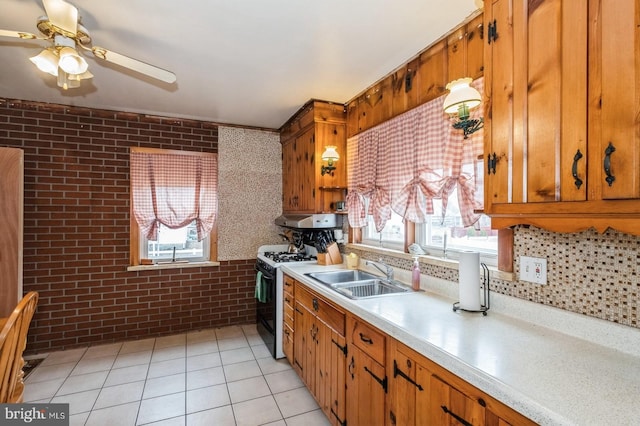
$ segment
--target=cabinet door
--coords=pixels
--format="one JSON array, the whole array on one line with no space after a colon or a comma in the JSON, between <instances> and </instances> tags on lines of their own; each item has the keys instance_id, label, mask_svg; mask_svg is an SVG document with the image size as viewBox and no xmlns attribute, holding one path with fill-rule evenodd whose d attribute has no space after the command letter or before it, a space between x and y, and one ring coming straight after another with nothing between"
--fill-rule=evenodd
<instances>
[{"instance_id":1,"label":"cabinet door","mask_svg":"<svg viewBox=\"0 0 640 426\"><path fill-rule=\"evenodd\" d=\"M283 164L285 167L283 171L283 212L296 211L296 200L295 195L298 178L297 173L298 168L295 167L296 161L296 143L295 139L291 139L283 144L282 149Z\"/></svg>"},{"instance_id":2,"label":"cabinet door","mask_svg":"<svg viewBox=\"0 0 640 426\"><path fill-rule=\"evenodd\" d=\"M423 404L428 406L428 417L424 423L422 423L422 419L418 419L418 424L423 424L462 426L470 425L477 426L485 426L485 409L479 402L472 399L448 384L434 374L429 377L430 383L430 391L428 404ZM418 403L419 406L423 405Z\"/></svg>"},{"instance_id":3,"label":"cabinet door","mask_svg":"<svg viewBox=\"0 0 640 426\"><path fill-rule=\"evenodd\" d=\"M348 399L347 416L347 424L364 425L383 425L385 421L385 406L386 386L387 382L385 369L362 351L354 346L350 346L348 359L347 384Z\"/></svg>"},{"instance_id":4,"label":"cabinet door","mask_svg":"<svg viewBox=\"0 0 640 426\"><path fill-rule=\"evenodd\" d=\"M391 365L388 366L390 386L390 411L389 420L391 425L401 426L408 425L416 425L416 419L417 399L425 397L421 395L427 393L425 383L418 382L416 376L417 369L415 360L399 350L394 350L390 359Z\"/></svg>"},{"instance_id":5,"label":"cabinet door","mask_svg":"<svg viewBox=\"0 0 640 426\"><path fill-rule=\"evenodd\" d=\"M343 424L346 417L346 397L345 380L346 356L343 350L345 347L345 338L323 322L317 319L318 331L316 342L317 356L316 360L317 366L317 389L316 398L320 406L329 419L332 424L337 425Z\"/></svg>"},{"instance_id":6,"label":"cabinet door","mask_svg":"<svg viewBox=\"0 0 640 426\"><path fill-rule=\"evenodd\" d=\"M307 354L308 350L307 346L311 344L311 331L313 322L311 312L302 304L297 300L295 301L294 324L294 368L299 375L306 383L308 373Z\"/></svg>"},{"instance_id":7,"label":"cabinet door","mask_svg":"<svg viewBox=\"0 0 640 426\"><path fill-rule=\"evenodd\" d=\"M312 126L295 139L297 147L295 169L296 181L295 185L296 189L295 194L297 201L296 212L315 213L316 184L315 137L315 128Z\"/></svg>"},{"instance_id":8,"label":"cabinet door","mask_svg":"<svg viewBox=\"0 0 640 426\"><path fill-rule=\"evenodd\" d=\"M592 44L589 67L590 73L590 145L594 146L590 158L590 171L594 176L589 185L593 198L606 200L619 199L640 199L640 134L639 130L640 104L640 65L638 52L640 51L640 3L635 0L591 0L590 5L590 22L594 22L591 35ZM604 170L606 161L609 165L609 177Z\"/></svg>"},{"instance_id":9,"label":"cabinet door","mask_svg":"<svg viewBox=\"0 0 640 426\"><path fill-rule=\"evenodd\" d=\"M0 272L0 317L8 317L13 311L23 295L23 264L22 260L23 252L23 219L24 155L22 149L8 148L0 148Z\"/></svg>"},{"instance_id":10,"label":"cabinet door","mask_svg":"<svg viewBox=\"0 0 640 426\"><path fill-rule=\"evenodd\" d=\"M576 0L546 0L531 2L507 0L494 0L485 5L485 27L495 29L496 37L486 36L485 53L485 92L487 99L485 133L487 154L496 155L497 163L494 174L490 174L486 182L487 186L485 208L491 214L493 205L508 203L531 203L586 200L587 110L587 3ZM573 177L575 154L583 158L575 163L576 175L581 177L581 183Z\"/></svg>"}]
</instances>

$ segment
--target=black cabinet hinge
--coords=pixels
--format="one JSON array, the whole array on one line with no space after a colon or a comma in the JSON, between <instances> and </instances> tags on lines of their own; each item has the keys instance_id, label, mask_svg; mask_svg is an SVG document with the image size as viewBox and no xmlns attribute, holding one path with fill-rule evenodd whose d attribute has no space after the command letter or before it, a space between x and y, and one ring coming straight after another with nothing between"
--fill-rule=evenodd
<instances>
[{"instance_id":1,"label":"black cabinet hinge","mask_svg":"<svg viewBox=\"0 0 640 426\"><path fill-rule=\"evenodd\" d=\"M341 346L336 340L332 339L332 343L335 344L344 355L346 357L348 352L347 345Z\"/></svg>"},{"instance_id":2,"label":"black cabinet hinge","mask_svg":"<svg viewBox=\"0 0 640 426\"><path fill-rule=\"evenodd\" d=\"M368 373L381 385L385 392L386 394L388 390L388 379L386 375L385 375L384 379L382 379L377 376L370 370L369 370L365 365L364 370Z\"/></svg>"},{"instance_id":3,"label":"black cabinet hinge","mask_svg":"<svg viewBox=\"0 0 640 426\"><path fill-rule=\"evenodd\" d=\"M398 361L394 360L394 378L398 376L400 376L415 386L421 391L425 390L424 389L420 384L416 382L412 379L410 377L397 367L397 362Z\"/></svg>"},{"instance_id":4,"label":"black cabinet hinge","mask_svg":"<svg viewBox=\"0 0 640 426\"><path fill-rule=\"evenodd\" d=\"M347 422L346 418L345 420L340 419L336 412L331 407L330 413L336 418L338 422L341 426L347 426Z\"/></svg>"}]
</instances>

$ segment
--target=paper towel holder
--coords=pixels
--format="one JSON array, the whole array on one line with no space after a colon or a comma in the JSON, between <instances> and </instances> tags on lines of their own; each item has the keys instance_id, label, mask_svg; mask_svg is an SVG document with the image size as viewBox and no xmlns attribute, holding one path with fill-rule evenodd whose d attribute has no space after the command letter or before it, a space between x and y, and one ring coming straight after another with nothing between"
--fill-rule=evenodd
<instances>
[{"instance_id":1,"label":"paper towel holder","mask_svg":"<svg viewBox=\"0 0 640 426\"><path fill-rule=\"evenodd\" d=\"M483 270L483 276L482 280L483 284L483 292L484 304L481 304L480 310L471 310L460 307L460 302L453 303L453 311L455 312L458 310L469 312L475 312L482 313L485 317L490 307L490 299L489 292L490 294L489 283L489 270L486 264L480 263Z\"/></svg>"}]
</instances>

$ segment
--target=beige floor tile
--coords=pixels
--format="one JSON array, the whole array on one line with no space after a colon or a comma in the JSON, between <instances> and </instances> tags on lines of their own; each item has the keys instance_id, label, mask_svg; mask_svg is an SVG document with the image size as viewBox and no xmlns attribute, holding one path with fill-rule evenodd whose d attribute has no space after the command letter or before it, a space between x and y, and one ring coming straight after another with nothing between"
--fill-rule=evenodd
<instances>
[{"instance_id":1,"label":"beige floor tile","mask_svg":"<svg viewBox=\"0 0 640 426\"><path fill-rule=\"evenodd\" d=\"M156 338L155 343L154 350L168 347L177 346L184 346L186 343L186 333L181 334L173 335Z\"/></svg>"},{"instance_id":2,"label":"beige floor tile","mask_svg":"<svg viewBox=\"0 0 640 426\"><path fill-rule=\"evenodd\" d=\"M128 367L122 368L112 369L109 373L105 382L104 386L112 386L132 382L138 381L146 379L149 366L146 364L144 365L136 365Z\"/></svg>"},{"instance_id":3,"label":"beige floor tile","mask_svg":"<svg viewBox=\"0 0 640 426\"><path fill-rule=\"evenodd\" d=\"M298 375L293 369L283 371L269 374L264 376L271 391L274 394L302 387L304 387L304 384Z\"/></svg>"},{"instance_id":4,"label":"beige floor tile","mask_svg":"<svg viewBox=\"0 0 640 426\"><path fill-rule=\"evenodd\" d=\"M149 426L185 426L186 422L186 416L178 416L180 417L176 417L168 419L167 419L152 423L153 424ZM210 425L213 426L215 425Z\"/></svg>"},{"instance_id":5,"label":"beige floor tile","mask_svg":"<svg viewBox=\"0 0 640 426\"><path fill-rule=\"evenodd\" d=\"M158 377L159 378L148 379L144 385L144 389L143 398L146 399L167 395L175 393L184 392L186 388L186 374L184 373L174 375Z\"/></svg>"},{"instance_id":6,"label":"beige floor tile","mask_svg":"<svg viewBox=\"0 0 640 426\"><path fill-rule=\"evenodd\" d=\"M224 384L187 391L186 401L187 413L194 413L200 411L212 409L230 404L230 400L229 393L225 384Z\"/></svg>"},{"instance_id":7,"label":"beige floor tile","mask_svg":"<svg viewBox=\"0 0 640 426\"><path fill-rule=\"evenodd\" d=\"M102 371L86 374L73 376L69 376L65 381L56 394L57 396L81 392L93 389L98 389L102 388L110 371Z\"/></svg>"},{"instance_id":8,"label":"beige floor tile","mask_svg":"<svg viewBox=\"0 0 640 426\"><path fill-rule=\"evenodd\" d=\"M244 401L269 395L271 394L270 390L263 376L261 376L233 382L227 384L227 385L232 403L236 403Z\"/></svg>"},{"instance_id":9,"label":"beige floor tile","mask_svg":"<svg viewBox=\"0 0 640 426\"><path fill-rule=\"evenodd\" d=\"M263 374L269 374L277 372L284 371L292 369L291 365L290 365L286 359L275 360L275 359L270 357L268 358L264 358L256 359L261 369Z\"/></svg>"},{"instance_id":10,"label":"beige floor tile","mask_svg":"<svg viewBox=\"0 0 640 426\"><path fill-rule=\"evenodd\" d=\"M91 410L99 394L100 390L99 389L95 389L89 391L54 397L51 401L51 403L69 403L69 414L72 415L80 413L87 412Z\"/></svg>"},{"instance_id":11,"label":"beige floor tile","mask_svg":"<svg viewBox=\"0 0 640 426\"><path fill-rule=\"evenodd\" d=\"M140 405L137 424L143 424L150 423L162 420L185 415L185 392L173 394L144 400L143 399Z\"/></svg>"},{"instance_id":12,"label":"beige floor tile","mask_svg":"<svg viewBox=\"0 0 640 426\"><path fill-rule=\"evenodd\" d=\"M236 424L233 412L231 405L228 405L187 415L186 420L186 426L235 426Z\"/></svg>"},{"instance_id":13,"label":"beige floor tile","mask_svg":"<svg viewBox=\"0 0 640 426\"><path fill-rule=\"evenodd\" d=\"M117 355L122 347L122 342L118 343L108 344L103 345L93 346L88 348L82 358L83 360L95 358L100 358L104 357Z\"/></svg>"},{"instance_id":14,"label":"beige floor tile","mask_svg":"<svg viewBox=\"0 0 640 426\"><path fill-rule=\"evenodd\" d=\"M227 382L232 382L249 378L254 377L261 376L262 374L257 362L253 360L227 365L224 366L224 372Z\"/></svg>"},{"instance_id":15,"label":"beige floor tile","mask_svg":"<svg viewBox=\"0 0 640 426\"><path fill-rule=\"evenodd\" d=\"M223 365L227 365L240 362L243 362L255 359L252 351L249 346L244 348L236 349L220 352L221 359Z\"/></svg>"},{"instance_id":16,"label":"beige floor tile","mask_svg":"<svg viewBox=\"0 0 640 426\"><path fill-rule=\"evenodd\" d=\"M86 346L82 348L71 349L65 351L53 352L47 355L40 365L41 366L46 366L59 364L63 364L71 362L76 362L80 360L84 354L87 349Z\"/></svg>"},{"instance_id":17,"label":"beige floor tile","mask_svg":"<svg viewBox=\"0 0 640 426\"><path fill-rule=\"evenodd\" d=\"M263 344L259 344L261 345L257 345L251 346L251 349L256 359L261 358L265 358L270 357L272 356L268 348Z\"/></svg>"},{"instance_id":18,"label":"beige floor tile","mask_svg":"<svg viewBox=\"0 0 640 426\"><path fill-rule=\"evenodd\" d=\"M193 356L186 358L186 367L187 371L192 371L199 370L221 366L222 365L220 354L216 352L217 353L212 353Z\"/></svg>"},{"instance_id":19,"label":"beige floor tile","mask_svg":"<svg viewBox=\"0 0 640 426\"><path fill-rule=\"evenodd\" d=\"M217 341L218 347L220 352L227 351L235 349L244 348L250 346L245 336L236 337L227 339L220 339Z\"/></svg>"},{"instance_id":20,"label":"beige floor tile","mask_svg":"<svg viewBox=\"0 0 640 426\"><path fill-rule=\"evenodd\" d=\"M312 411L298 415L286 418L286 426L328 426L331 424L329 420L325 415L320 409L317 409Z\"/></svg>"},{"instance_id":21,"label":"beige floor tile","mask_svg":"<svg viewBox=\"0 0 640 426\"><path fill-rule=\"evenodd\" d=\"M152 351L154 347L155 343L155 338L147 338L149 339L138 340L134 341L124 342L118 354L119 355L138 352Z\"/></svg>"},{"instance_id":22,"label":"beige floor tile","mask_svg":"<svg viewBox=\"0 0 640 426\"><path fill-rule=\"evenodd\" d=\"M62 377L53 380L35 383L25 383L24 402L31 402L43 400L51 400L58 391L66 379Z\"/></svg>"},{"instance_id":23,"label":"beige floor tile","mask_svg":"<svg viewBox=\"0 0 640 426\"><path fill-rule=\"evenodd\" d=\"M235 337L243 337L244 335L241 326L231 326L227 327L217 328L216 327L215 332L218 340L223 339L227 339Z\"/></svg>"},{"instance_id":24,"label":"beige floor tile","mask_svg":"<svg viewBox=\"0 0 640 426\"><path fill-rule=\"evenodd\" d=\"M148 378L153 378L182 373L186 371L186 358L180 358L178 359L168 360L150 364L148 374Z\"/></svg>"},{"instance_id":25,"label":"beige floor tile","mask_svg":"<svg viewBox=\"0 0 640 426\"><path fill-rule=\"evenodd\" d=\"M71 375L82 375L95 372L102 371L107 371L111 369L113 365L117 355L107 355L109 356L88 358L83 357L77 364L71 373Z\"/></svg>"},{"instance_id":26,"label":"beige floor tile","mask_svg":"<svg viewBox=\"0 0 640 426\"><path fill-rule=\"evenodd\" d=\"M215 367L206 369L188 372L187 373L187 390L191 390L225 383L225 375L222 367Z\"/></svg>"},{"instance_id":27,"label":"beige floor tile","mask_svg":"<svg viewBox=\"0 0 640 426\"><path fill-rule=\"evenodd\" d=\"M87 420L91 412L85 412L83 413L76 414L74 415L70 415L69 420L69 426L85 426Z\"/></svg>"},{"instance_id":28,"label":"beige floor tile","mask_svg":"<svg viewBox=\"0 0 640 426\"><path fill-rule=\"evenodd\" d=\"M187 344L186 352L188 357L206 354L211 353L215 353L219 352L217 341L213 340L214 341L197 341Z\"/></svg>"},{"instance_id":29,"label":"beige floor tile","mask_svg":"<svg viewBox=\"0 0 640 426\"><path fill-rule=\"evenodd\" d=\"M186 340L187 344L191 344L201 342L211 342L217 340L216 334L214 329L209 329L205 330L200 330L192 332L187 333Z\"/></svg>"},{"instance_id":30,"label":"beige floor tile","mask_svg":"<svg viewBox=\"0 0 640 426\"><path fill-rule=\"evenodd\" d=\"M151 360L152 350L145 350L147 351L134 352L122 354L118 355L112 367L114 369L127 367L132 366L145 364L149 364Z\"/></svg>"},{"instance_id":31,"label":"beige floor tile","mask_svg":"<svg viewBox=\"0 0 640 426\"><path fill-rule=\"evenodd\" d=\"M78 362L71 362L67 363L50 365L40 365L29 375L25 381L27 383L35 383L62 378L66 379L75 367Z\"/></svg>"},{"instance_id":32,"label":"beige floor tile","mask_svg":"<svg viewBox=\"0 0 640 426\"><path fill-rule=\"evenodd\" d=\"M273 395L281 411L284 418L286 418L318 409L318 405L306 387L304 388L298 388Z\"/></svg>"},{"instance_id":33,"label":"beige floor tile","mask_svg":"<svg viewBox=\"0 0 640 426\"><path fill-rule=\"evenodd\" d=\"M282 419L282 416L273 396L269 395L264 397L250 400L235 404L232 406L236 420L237 426L255 426L277 421Z\"/></svg>"},{"instance_id":34,"label":"beige floor tile","mask_svg":"<svg viewBox=\"0 0 640 426\"><path fill-rule=\"evenodd\" d=\"M174 346L159 348L154 349L151 358L151 362L157 362L174 359L182 358L186 357L186 345L177 345L179 346Z\"/></svg>"},{"instance_id":35,"label":"beige floor tile","mask_svg":"<svg viewBox=\"0 0 640 426\"><path fill-rule=\"evenodd\" d=\"M85 426L135 426L140 402L130 402L132 403L94 410L90 413Z\"/></svg>"},{"instance_id":36,"label":"beige floor tile","mask_svg":"<svg viewBox=\"0 0 640 426\"><path fill-rule=\"evenodd\" d=\"M142 399L142 395L145 385L144 381L135 382L102 388L100 393L93 408L94 410L97 409L105 408L132 402L139 401Z\"/></svg>"}]
</instances>

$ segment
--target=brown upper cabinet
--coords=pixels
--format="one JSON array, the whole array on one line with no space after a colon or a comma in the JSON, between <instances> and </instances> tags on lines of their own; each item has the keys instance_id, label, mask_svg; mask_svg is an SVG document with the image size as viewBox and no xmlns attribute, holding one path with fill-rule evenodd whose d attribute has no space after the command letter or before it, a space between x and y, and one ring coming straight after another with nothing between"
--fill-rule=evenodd
<instances>
[{"instance_id":1,"label":"brown upper cabinet","mask_svg":"<svg viewBox=\"0 0 640 426\"><path fill-rule=\"evenodd\" d=\"M497 228L524 223L562 232L574 232L593 227L602 232L609 227L640 235L640 146L638 120L640 110L639 7L637 0L597 0L581 1L553 0L533 1L494 0L485 2L484 20L485 32L485 142L486 164L485 213L492 215L492 227Z\"/></svg>"},{"instance_id":2,"label":"brown upper cabinet","mask_svg":"<svg viewBox=\"0 0 640 426\"><path fill-rule=\"evenodd\" d=\"M346 185L346 115L344 105L325 101L311 100L280 128L283 158L283 213L320 213L333 212L336 201L344 200ZM336 146L340 159L334 163L336 169L331 173L321 174L322 161L321 157L326 147L331 145Z\"/></svg>"},{"instance_id":3,"label":"brown upper cabinet","mask_svg":"<svg viewBox=\"0 0 640 426\"><path fill-rule=\"evenodd\" d=\"M483 40L483 17L481 12L477 12L461 25L422 51L414 58L365 90L347 103L347 138L352 136L446 93L446 84L450 81L464 77L480 78L484 71Z\"/></svg>"}]
</instances>

